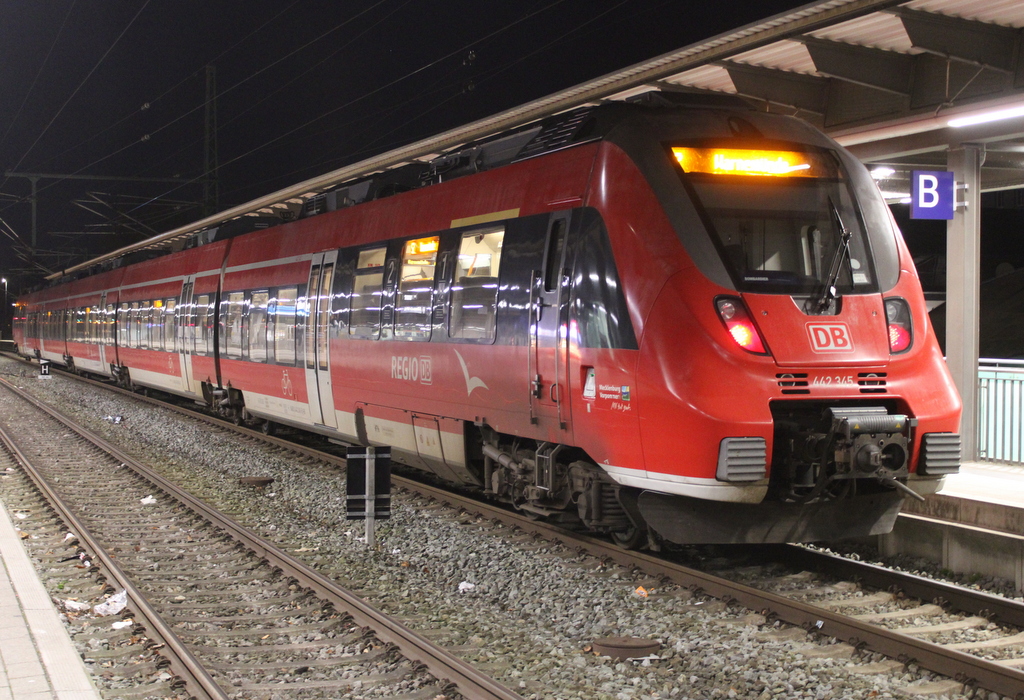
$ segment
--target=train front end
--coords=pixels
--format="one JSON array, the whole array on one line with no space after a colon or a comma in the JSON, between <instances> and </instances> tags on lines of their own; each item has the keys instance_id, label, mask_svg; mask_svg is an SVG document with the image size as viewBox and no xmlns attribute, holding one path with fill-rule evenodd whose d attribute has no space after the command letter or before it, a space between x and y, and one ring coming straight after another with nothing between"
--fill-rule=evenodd
<instances>
[{"instance_id":1,"label":"train front end","mask_svg":"<svg viewBox=\"0 0 1024 700\"><path fill-rule=\"evenodd\" d=\"M648 156L640 158L685 252L645 319L640 352L640 410L647 485L637 501L647 524L668 540L679 542L792 542L840 539L890 531L903 500L935 491L944 475L958 471L960 400L936 342L915 268L887 207L865 167L829 139L797 120L708 109L692 122L694 129L664 130Z\"/></svg>"}]
</instances>

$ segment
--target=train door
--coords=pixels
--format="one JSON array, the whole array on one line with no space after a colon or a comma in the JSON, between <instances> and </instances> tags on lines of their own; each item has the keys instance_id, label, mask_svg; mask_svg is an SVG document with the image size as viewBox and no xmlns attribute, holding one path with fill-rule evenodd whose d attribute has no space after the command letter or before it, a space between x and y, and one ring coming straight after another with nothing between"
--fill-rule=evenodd
<instances>
[{"instance_id":1,"label":"train door","mask_svg":"<svg viewBox=\"0 0 1024 700\"><path fill-rule=\"evenodd\" d=\"M193 304L194 276L187 276L183 282L182 290L179 301L175 308L177 345L180 365L180 375L182 379L182 389L190 394L196 393L193 381L192 354L194 350L195 336L195 317Z\"/></svg>"},{"instance_id":2,"label":"train door","mask_svg":"<svg viewBox=\"0 0 1024 700\"><path fill-rule=\"evenodd\" d=\"M531 283L530 320L531 343L530 354L531 365L530 380L531 421L539 425L555 427L559 433L570 429L567 336L566 324L569 298L569 277L565 262L571 211L552 214L546 237L542 269L534 272Z\"/></svg>"},{"instance_id":3,"label":"train door","mask_svg":"<svg viewBox=\"0 0 1024 700\"><path fill-rule=\"evenodd\" d=\"M307 390L311 418L314 424L337 428L337 422L334 406L331 380L329 351L331 310L331 293L338 251L313 255L307 291L307 314L305 320L305 359Z\"/></svg>"}]
</instances>

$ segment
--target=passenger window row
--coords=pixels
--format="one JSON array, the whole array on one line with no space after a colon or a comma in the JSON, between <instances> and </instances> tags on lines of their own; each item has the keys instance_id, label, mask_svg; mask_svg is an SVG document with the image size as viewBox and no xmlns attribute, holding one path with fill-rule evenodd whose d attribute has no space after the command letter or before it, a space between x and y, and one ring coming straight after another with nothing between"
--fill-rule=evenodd
<instances>
[{"instance_id":1,"label":"passenger window row","mask_svg":"<svg viewBox=\"0 0 1024 700\"><path fill-rule=\"evenodd\" d=\"M225 357L294 366L305 356L305 366L326 369L326 351L328 338L344 337L378 339L430 340L437 321L445 319L443 307L435 311L439 294L447 303L447 337L493 343L496 336L498 280L505 229L501 225L463 233L455 249L441 256L439 235L404 241L398 260L389 260L387 245L340 253L339 264L314 265L308 287L275 288L224 292L221 299L220 350ZM386 294L393 294L393 310L383 302Z\"/></svg>"},{"instance_id":2,"label":"passenger window row","mask_svg":"<svg viewBox=\"0 0 1024 700\"><path fill-rule=\"evenodd\" d=\"M327 338L346 336L367 339L388 338L429 341L436 325L447 320L447 337L489 343L495 340L500 265L505 229L499 225L466 232L443 254L439 235L404 241L397 259L388 259L388 245L341 251L337 267L325 264L321 275L314 269L311 296L320 294L319 313L312 314L306 285L223 292L219 318L215 318L213 294L192 294L191 283L187 283L181 299L174 297L128 301L91 307L29 313L28 324L44 339L113 344L123 347L212 355L216 336L220 352L228 358L295 366L307 352L309 367L317 355L326 361ZM393 309L382 301L386 294L391 296Z\"/></svg>"}]
</instances>

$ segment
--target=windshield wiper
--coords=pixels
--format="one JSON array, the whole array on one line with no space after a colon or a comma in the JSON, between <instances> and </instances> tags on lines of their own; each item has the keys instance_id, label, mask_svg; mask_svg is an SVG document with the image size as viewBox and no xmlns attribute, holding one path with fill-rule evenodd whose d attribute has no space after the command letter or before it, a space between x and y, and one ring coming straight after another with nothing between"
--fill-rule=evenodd
<instances>
[{"instance_id":1,"label":"windshield wiper","mask_svg":"<svg viewBox=\"0 0 1024 700\"><path fill-rule=\"evenodd\" d=\"M822 314L828 311L833 301L838 298L836 287L840 273L843 259L848 255L852 233L844 225L840 214L830 195L828 198L831 214L839 233L839 244L831 262L830 268L821 292L815 300L812 308L814 313Z\"/></svg>"}]
</instances>

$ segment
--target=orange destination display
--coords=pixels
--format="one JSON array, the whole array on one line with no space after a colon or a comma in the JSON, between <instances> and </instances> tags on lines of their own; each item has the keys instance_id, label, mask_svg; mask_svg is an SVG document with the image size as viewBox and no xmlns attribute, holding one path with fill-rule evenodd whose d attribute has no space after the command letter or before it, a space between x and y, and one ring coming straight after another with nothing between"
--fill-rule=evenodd
<instances>
[{"instance_id":1,"label":"orange destination display","mask_svg":"<svg viewBox=\"0 0 1024 700\"><path fill-rule=\"evenodd\" d=\"M819 153L793 151L717 148L672 147L673 155L685 172L691 173L783 177L835 177L836 170L834 166L830 167L827 161Z\"/></svg>"}]
</instances>

